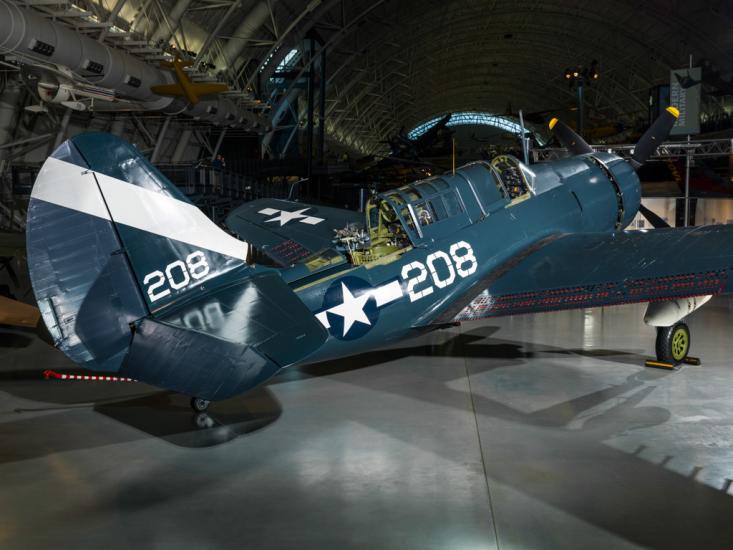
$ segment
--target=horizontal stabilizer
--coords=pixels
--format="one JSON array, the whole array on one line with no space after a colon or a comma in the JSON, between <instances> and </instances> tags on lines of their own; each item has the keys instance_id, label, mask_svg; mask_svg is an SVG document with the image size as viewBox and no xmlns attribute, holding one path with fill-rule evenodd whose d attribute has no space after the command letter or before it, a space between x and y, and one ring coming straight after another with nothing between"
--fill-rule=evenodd
<instances>
[{"instance_id":1,"label":"horizontal stabilizer","mask_svg":"<svg viewBox=\"0 0 733 550\"><path fill-rule=\"evenodd\" d=\"M129 359L121 372L125 376L207 399L223 399L243 392L267 379L280 369L306 357L321 346L327 337L327 331L274 270L255 275L239 284L223 288L155 320L144 320L134 335ZM171 352L177 357L175 361L170 360Z\"/></svg>"},{"instance_id":2,"label":"horizontal stabilizer","mask_svg":"<svg viewBox=\"0 0 733 550\"><path fill-rule=\"evenodd\" d=\"M198 333L152 319L146 319L139 325L132 343L128 359L119 375L208 400L220 400L242 393L273 376L281 368L250 346L220 340L206 334ZM171 352L179 358L171 362Z\"/></svg>"}]
</instances>

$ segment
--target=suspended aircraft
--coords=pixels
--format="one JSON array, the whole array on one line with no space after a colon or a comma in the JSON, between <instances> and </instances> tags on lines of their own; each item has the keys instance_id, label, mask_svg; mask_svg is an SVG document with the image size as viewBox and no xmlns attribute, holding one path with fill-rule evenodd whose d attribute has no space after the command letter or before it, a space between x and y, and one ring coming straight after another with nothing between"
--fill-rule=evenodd
<instances>
[{"instance_id":1,"label":"suspended aircraft","mask_svg":"<svg viewBox=\"0 0 733 550\"><path fill-rule=\"evenodd\" d=\"M97 110L104 105L110 108L113 104L116 111L135 107L135 105L117 96L113 89L97 86L64 66L51 63L44 64L23 62L21 66L21 75L22 79L39 101L38 105L28 105L25 109L32 112L47 112L46 103L60 104L75 111Z\"/></svg>"},{"instance_id":2,"label":"suspended aircraft","mask_svg":"<svg viewBox=\"0 0 733 550\"><path fill-rule=\"evenodd\" d=\"M405 159L418 161L423 158L446 155L450 155L451 145L451 137L454 132L447 127L452 115L448 113L437 121L432 127L416 138L412 139L404 132L404 128L397 134L386 141L382 142L390 145L390 155L395 159Z\"/></svg>"},{"instance_id":3,"label":"suspended aircraft","mask_svg":"<svg viewBox=\"0 0 733 550\"><path fill-rule=\"evenodd\" d=\"M32 190L27 223L28 264L37 303L56 346L82 367L135 379L190 396L194 410L204 411L210 402L243 393L287 367L357 354L425 332L472 319L649 301L645 322L657 327L657 359L674 365L687 359L691 333L683 319L713 295L732 292L733 226L671 228L640 204L640 185L636 171L665 139L679 113L672 106L645 132L629 160L604 152L596 152L566 125L554 118L549 124L572 157L528 166L508 154L372 196L362 213L269 198L245 203L230 214L226 222L239 239L216 226L130 144L109 134L81 134L66 141L46 160ZM659 230L624 231L640 209ZM255 265L251 258L265 255L269 261Z\"/></svg>"},{"instance_id":4,"label":"suspended aircraft","mask_svg":"<svg viewBox=\"0 0 733 550\"><path fill-rule=\"evenodd\" d=\"M206 83L192 82L184 69L193 65L193 60L183 60L177 55L173 61L162 61L160 64L161 67L173 69L177 82L178 83L152 86L151 91L162 96L185 97L190 103L193 106L197 105L204 96L226 92L229 88L226 84L207 82Z\"/></svg>"}]
</instances>

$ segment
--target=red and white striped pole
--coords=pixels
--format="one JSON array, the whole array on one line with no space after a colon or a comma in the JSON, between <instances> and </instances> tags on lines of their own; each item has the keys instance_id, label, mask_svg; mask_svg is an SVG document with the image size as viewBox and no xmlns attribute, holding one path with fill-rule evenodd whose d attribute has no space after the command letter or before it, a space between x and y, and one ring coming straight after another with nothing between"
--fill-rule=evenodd
<instances>
[{"instance_id":1,"label":"red and white striped pole","mask_svg":"<svg viewBox=\"0 0 733 550\"><path fill-rule=\"evenodd\" d=\"M88 381L107 382L137 382L137 380L130 378L105 375L82 375L59 373L52 370L44 370L43 375L46 380L54 379L63 380Z\"/></svg>"}]
</instances>

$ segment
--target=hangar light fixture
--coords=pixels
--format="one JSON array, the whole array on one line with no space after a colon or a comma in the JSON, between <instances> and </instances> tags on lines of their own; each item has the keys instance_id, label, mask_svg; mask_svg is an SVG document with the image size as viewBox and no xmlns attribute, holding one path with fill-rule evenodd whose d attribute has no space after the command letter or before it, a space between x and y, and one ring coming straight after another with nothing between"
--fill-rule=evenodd
<instances>
[{"instance_id":1,"label":"hangar light fixture","mask_svg":"<svg viewBox=\"0 0 733 550\"><path fill-rule=\"evenodd\" d=\"M580 66L565 69L564 76L568 83L569 90L576 90L578 106L577 111L578 118L577 123L578 132L582 137L584 129L584 87L590 87L593 83L599 79L598 60L593 59L588 66Z\"/></svg>"}]
</instances>

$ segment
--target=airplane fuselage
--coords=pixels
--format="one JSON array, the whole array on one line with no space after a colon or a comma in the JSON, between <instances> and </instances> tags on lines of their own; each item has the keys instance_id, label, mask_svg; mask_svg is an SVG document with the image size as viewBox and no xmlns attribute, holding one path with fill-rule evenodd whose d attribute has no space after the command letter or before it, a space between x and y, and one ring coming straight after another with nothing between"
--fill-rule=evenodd
<instances>
[{"instance_id":1,"label":"airplane fuselage","mask_svg":"<svg viewBox=\"0 0 733 550\"><path fill-rule=\"evenodd\" d=\"M82 367L109 372L188 395L195 410L203 410L209 400L225 399L249 390L288 366L342 357L376 349L412 335L465 320L504 315L639 302L671 302L649 310L653 321L676 322L664 310L690 312L690 298L733 292L733 254L729 246L731 232L723 227L623 231L640 211L656 229L667 223L640 207L640 184L636 173L668 133L680 113L670 106L641 138L629 160L596 151L556 118L548 124L573 157L528 167L507 154L372 196L361 219L350 211L266 198L239 206L226 220L239 239L214 224L130 144L110 134L80 134L61 144L44 163L30 196L26 234L27 255L34 295L54 345ZM689 349L689 329L681 322L658 329L657 359L672 364L684 360Z\"/></svg>"},{"instance_id":2,"label":"airplane fuselage","mask_svg":"<svg viewBox=\"0 0 733 550\"><path fill-rule=\"evenodd\" d=\"M537 249L557 236L572 233L609 233L623 229L635 217L640 201L640 186L638 178L625 161L613 155L597 153L584 157L561 160L532 166L530 196L517 200L499 199L493 204L481 204L459 171L455 176L442 176L460 193L467 215L464 226L456 230L435 231L391 262L339 268L317 280L289 281L297 295L329 331L329 337L323 345L303 362L313 362L356 354L415 335L417 326L441 326L452 321L446 314L446 307L457 314L466 305L456 301L462 296L479 293L501 277L503 269L526 253ZM282 275L288 281L287 271Z\"/></svg>"},{"instance_id":3,"label":"airplane fuselage","mask_svg":"<svg viewBox=\"0 0 733 550\"><path fill-rule=\"evenodd\" d=\"M352 355L376 349L418 333L465 320L561 309L671 300L679 307L682 299L733 292L733 253L728 248L730 230L720 227L623 232L640 209L640 185L636 172L668 132L678 114L671 106L645 133L629 160L595 151L556 119L549 124L574 157L527 167L509 154L467 165L455 171L371 196L362 219L349 211L267 198L240 206L226 221L241 240L217 227L130 144L110 134L80 134L60 145L42 166L29 201L26 245L33 292L54 345L82 367L135 379L194 397L195 402L224 399L247 391L289 366ZM664 345L657 350L658 360L680 362L688 350L669 347L672 337L689 335L683 323L660 329ZM655 228L666 226L662 220L640 210Z\"/></svg>"}]
</instances>

